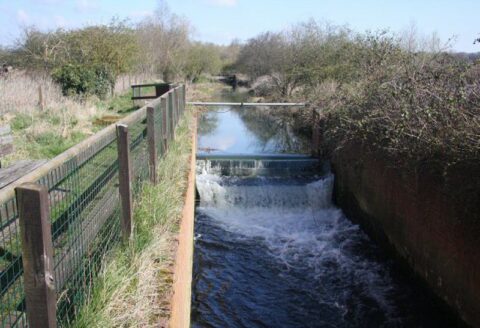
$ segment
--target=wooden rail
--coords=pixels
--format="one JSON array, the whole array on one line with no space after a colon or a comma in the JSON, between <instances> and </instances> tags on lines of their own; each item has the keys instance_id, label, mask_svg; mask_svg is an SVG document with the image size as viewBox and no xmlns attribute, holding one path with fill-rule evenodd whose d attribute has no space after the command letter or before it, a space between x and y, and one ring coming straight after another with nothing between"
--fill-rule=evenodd
<instances>
[{"instance_id":1,"label":"wooden rail","mask_svg":"<svg viewBox=\"0 0 480 328\"><path fill-rule=\"evenodd\" d=\"M133 85L131 86L133 95L131 99L134 100L144 100L155 99L160 97L164 94L166 93L174 87L172 84L166 83L151 83L149 84L141 84ZM155 91L155 93L154 94L146 95L142 95L142 89L146 88L150 88L153 87Z\"/></svg>"}]
</instances>

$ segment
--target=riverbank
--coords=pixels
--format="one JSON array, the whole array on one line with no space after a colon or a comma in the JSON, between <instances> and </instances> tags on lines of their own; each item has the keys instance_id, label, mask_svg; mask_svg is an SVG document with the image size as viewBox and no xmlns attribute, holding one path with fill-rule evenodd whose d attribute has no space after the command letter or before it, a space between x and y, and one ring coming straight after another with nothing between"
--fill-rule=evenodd
<instances>
[{"instance_id":1,"label":"riverbank","mask_svg":"<svg viewBox=\"0 0 480 328\"><path fill-rule=\"evenodd\" d=\"M190 164L192 140L193 114L187 110L176 131L176 138L165 158L158 164L159 182L156 186L147 183L143 187L138 202L134 204L134 231L132 240L129 245L118 247L107 257L105 265L98 277L90 300L82 309L72 327L117 327L121 326L136 327L167 327L170 315L175 256L177 248L179 227Z\"/></svg>"}]
</instances>

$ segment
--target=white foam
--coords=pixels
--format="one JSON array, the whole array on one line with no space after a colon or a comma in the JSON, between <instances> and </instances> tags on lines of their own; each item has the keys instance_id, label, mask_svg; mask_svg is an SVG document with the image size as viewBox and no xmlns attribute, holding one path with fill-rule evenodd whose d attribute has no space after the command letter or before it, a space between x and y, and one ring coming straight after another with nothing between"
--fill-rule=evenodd
<instances>
[{"instance_id":1,"label":"white foam","mask_svg":"<svg viewBox=\"0 0 480 328\"><path fill-rule=\"evenodd\" d=\"M357 225L352 224L331 202L334 177L330 174L311 183L301 184L258 179L257 183L250 185L241 183L240 179L229 178L208 174L199 174L197 178L197 186L200 196L200 205L197 210L205 214L225 230L235 234L239 238L253 239L264 244L272 255L287 268L307 268L313 278L320 282L328 275L332 275L332 264L335 268L336 274L359 286L365 294L374 299L392 318L395 312L387 295L391 292L391 281L384 267L352 252L352 247L365 236ZM334 305L348 310L347 297L343 297L340 293L333 298Z\"/></svg>"}]
</instances>

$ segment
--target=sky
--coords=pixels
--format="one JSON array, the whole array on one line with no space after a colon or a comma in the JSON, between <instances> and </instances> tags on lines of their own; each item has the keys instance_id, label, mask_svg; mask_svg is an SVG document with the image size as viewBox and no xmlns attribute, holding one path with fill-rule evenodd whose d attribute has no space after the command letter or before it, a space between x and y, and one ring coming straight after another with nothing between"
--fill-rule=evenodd
<instances>
[{"instance_id":1,"label":"sky","mask_svg":"<svg viewBox=\"0 0 480 328\"><path fill-rule=\"evenodd\" d=\"M281 30L299 22L314 19L338 25L345 25L358 32L369 30L388 29L396 32L404 30L413 25L425 35L437 33L444 42L453 38L450 50L466 52L480 52L480 44L473 44L473 40L480 36L480 0L319 0L166 0L171 11L189 20L195 29L194 39L227 45L234 38L244 41L262 32ZM35 25L41 29L72 28L94 23L108 23L113 16L128 18L133 22L152 14L158 4L156 0L0 0L0 45L12 45L19 36L22 26Z\"/></svg>"}]
</instances>

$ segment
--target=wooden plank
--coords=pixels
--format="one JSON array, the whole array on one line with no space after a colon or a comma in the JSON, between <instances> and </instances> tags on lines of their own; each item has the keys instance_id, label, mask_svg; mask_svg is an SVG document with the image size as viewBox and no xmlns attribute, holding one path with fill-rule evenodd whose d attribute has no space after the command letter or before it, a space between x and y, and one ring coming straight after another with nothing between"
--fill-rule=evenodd
<instances>
[{"instance_id":1,"label":"wooden plank","mask_svg":"<svg viewBox=\"0 0 480 328\"><path fill-rule=\"evenodd\" d=\"M22 161L19 161L5 168L0 168L0 189L1 189L14 182L30 172L34 170L42 165L48 161L46 160L41 160L35 161L26 160Z\"/></svg>"},{"instance_id":2,"label":"wooden plank","mask_svg":"<svg viewBox=\"0 0 480 328\"><path fill-rule=\"evenodd\" d=\"M192 146L190 167L190 171L188 177L188 187L186 193L179 233L179 242L176 255L174 274L173 291L171 306L171 314L169 327L182 328L186 328L190 327L191 308L191 291L193 271L194 230L195 189L196 153L196 126L195 124L192 135Z\"/></svg>"},{"instance_id":3,"label":"wooden plank","mask_svg":"<svg viewBox=\"0 0 480 328\"><path fill-rule=\"evenodd\" d=\"M157 132L155 128L155 107L147 107L147 138L149 157L149 174L150 180L153 184L157 184L157 168L158 164L157 159L158 158L157 153L156 134Z\"/></svg>"},{"instance_id":4,"label":"wooden plank","mask_svg":"<svg viewBox=\"0 0 480 328\"><path fill-rule=\"evenodd\" d=\"M130 99L132 100L141 100L156 99L157 97L156 95L153 95L149 96L135 96Z\"/></svg>"},{"instance_id":5,"label":"wooden plank","mask_svg":"<svg viewBox=\"0 0 480 328\"><path fill-rule=\"evenodd\" d=\"M131 85L132 88L150 87L160 86L169 85L168 83L167 83L152 83L148 84L139 84Z\"/></svg>"},{"instance_id":6,"label":"wooden plank","mask_svg":"<svg viewBox=\"0 0 480 328\"><path fill-rule=\"evenodd\" d=\"M128 241L130 239L132 230L132 195L131 180L132 174L130 152L130 139L128 126L120 123L117 127L118 161L119 159L119 188L122 212L122 233L124 241Z\"/></svg>"},{"instance_id":7,"label":"wooden plank","mask_svg":"<svg viewBox=\"0 0 480 328\"><path fill-rule=\"evenodd\" d=\"M27 183L15 188L20 220L20 225L22 245L24 277L24 284L28 322L30 328L43 327L51 328L56 327L56 296L54 278L54 270L53 251L51 231L51 225L49 221L50 213L49 207L48 192L45 186L33 183Z\"/></svg>"}]
</instances>

